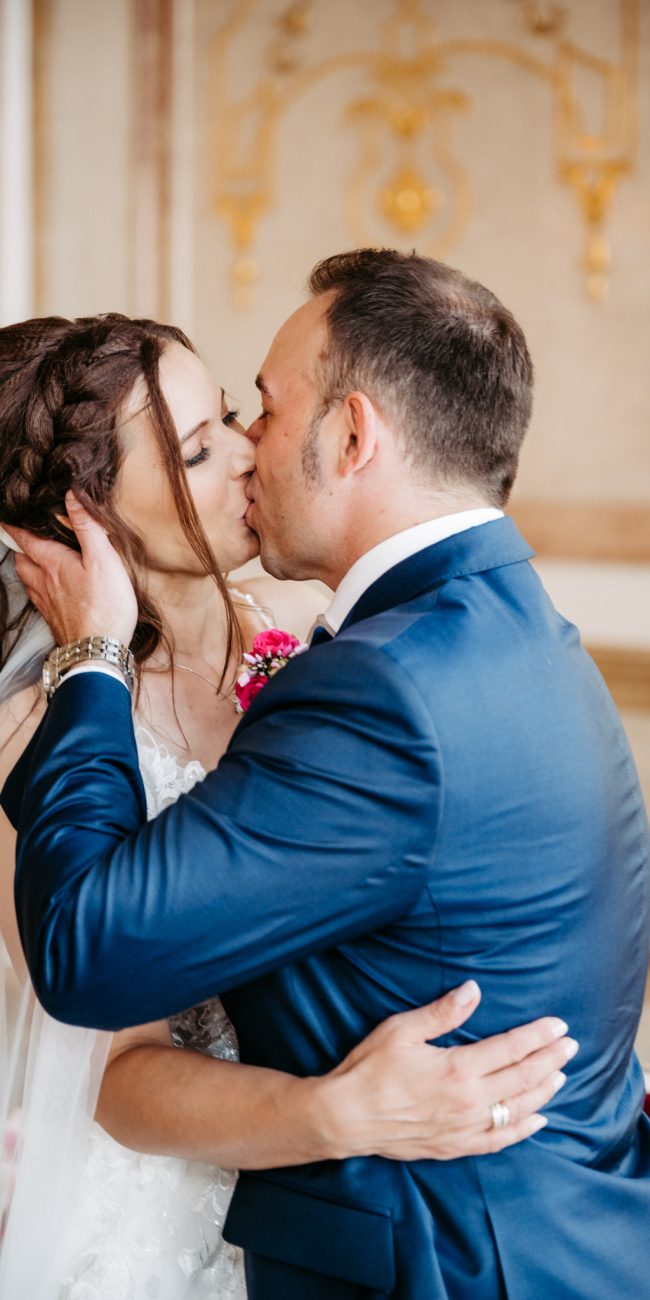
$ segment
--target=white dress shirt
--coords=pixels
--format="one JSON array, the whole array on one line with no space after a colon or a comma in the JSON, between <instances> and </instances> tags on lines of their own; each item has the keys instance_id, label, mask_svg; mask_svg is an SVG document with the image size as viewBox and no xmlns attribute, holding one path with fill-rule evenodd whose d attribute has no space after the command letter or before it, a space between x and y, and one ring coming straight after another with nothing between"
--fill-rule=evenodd
<instances>
[{"instance_id":1,"label":"white dress shirt","mask_svg":"<svg viewBox=\"0 0 650 1300\"><path fill-rule=\"evenodd\" d=\"M461 511L421 523L398 533L384 540L360 557L353 565L341 581L327 610L317 619L316 623L335 635L356 603L375 581L401 561L449 537L504 516L499 509L486 507Z\"/></svg>"}]
</instances>

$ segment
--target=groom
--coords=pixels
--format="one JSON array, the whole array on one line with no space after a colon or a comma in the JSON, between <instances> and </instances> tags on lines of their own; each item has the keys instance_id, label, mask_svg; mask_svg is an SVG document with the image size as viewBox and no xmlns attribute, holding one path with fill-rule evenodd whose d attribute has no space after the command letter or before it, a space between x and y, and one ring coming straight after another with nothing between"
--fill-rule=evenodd
<instances>
[{"instance_id":1,"label":"groom","mask_svg":"<svg viewBox=\"0 0 650 1300\"><path fill-rule=\"evenodd\" d=\"M529 563L532 552L503 512L531 409L532 369L521 328L490 292L443 265L413 255L364 250L328 259L311 275L312 298L281 329L257 378L264 410L250 432L258 444L248 521L259 534L265 568L280 577L318 577L336 590L310 651L273 678L244 718L217 772L147 826L127 691L107 673L71 674L56 692L34 747L22 802L17 898L22 934L37 992L54 1016L109 1027L150 1020L219 991L238 1032L243 1060L306 1074L328 1070L377 1021L477 975L485 994L471 1033L481 1038L553 1008L563 1014L583 1042L577 1068L551 1107L545 1132L494 1156L404 1164L372 1157L241 1176L225 1234L247 1250L247 1280L252 1300L357 1300L387 1296L408 1300L574 1300L649 1295L650 1123L639 1116L644 1084L632 1048L643 995L650 924L647 823L628 747L606 689L573 629L552 607ZM21 533L20 575L61 641L104 632L128 644L136 621L132 592L116 554L83 512L70 510L82 541L82 558Z\"/></svg>"}]
</instances>

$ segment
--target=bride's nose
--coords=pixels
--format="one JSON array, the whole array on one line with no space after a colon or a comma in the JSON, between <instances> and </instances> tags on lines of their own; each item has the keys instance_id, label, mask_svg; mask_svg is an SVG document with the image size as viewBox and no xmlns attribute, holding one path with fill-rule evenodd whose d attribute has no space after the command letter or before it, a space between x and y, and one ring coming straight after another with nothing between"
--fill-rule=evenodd
<instances>
[{"instance_id":1,"label":"bride's nose","mask_svg":"<svg viewBox=\"0 0 650 1300\"><path fill-rule=\"evenodd\" d=\"M243 430L237 430L237 442L234 458L239 474L249 474L253 472L255 468L256 452L255 444L251 441Z\"/></svg>"}]
</instances>

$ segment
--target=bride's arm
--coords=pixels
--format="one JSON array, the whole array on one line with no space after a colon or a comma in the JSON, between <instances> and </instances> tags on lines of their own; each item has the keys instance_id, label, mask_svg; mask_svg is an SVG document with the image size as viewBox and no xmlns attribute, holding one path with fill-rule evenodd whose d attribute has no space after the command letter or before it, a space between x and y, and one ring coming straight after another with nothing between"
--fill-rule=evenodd
<instances>
[{"instance_id":1,"label":"bride's arm","mask_svg":"<svg viewBox=\"0 0 650 1300\"><path fill-rule=\"evenodd\" d=\"M0 788L23 752L41 718L45 708L45 702L40 688L29 687L8 700L0 709ZM18 932L13 894L16 833L4 813L0 809L0 930L16 975L22 984L28 977L27 969Z\"/></svg>"},{"instance_id":2,"label":"bride's arm","mask_svg":"<svg viewBox=\"0 0 650 1300\"><path fill-rule=\"evenodd\" d=\"M550 1018L468 1046L437 1049L430 1041L459 1027L476 1008L480 995L475 985L469 985L465 1003L454 992L428 1006L390 1018L369 1035L333 1072L320 1078L301 1079L280 1072L211 1058L192 1051L170 1047L167 1022L116 1033L100 1095L96 1118L120 1143L138 1150L199 1160L227 1167L261 1169L372 1154L404 1160L445 1159L496 1152L535 1133L545 1122L537 1113L561 1086L557 1073L572 1055L571 1041L560 1037L567 1027ZM506 1096L512 1120L506 1129L490 1128L490 1105Z\"/></svg>"}]
</instances>

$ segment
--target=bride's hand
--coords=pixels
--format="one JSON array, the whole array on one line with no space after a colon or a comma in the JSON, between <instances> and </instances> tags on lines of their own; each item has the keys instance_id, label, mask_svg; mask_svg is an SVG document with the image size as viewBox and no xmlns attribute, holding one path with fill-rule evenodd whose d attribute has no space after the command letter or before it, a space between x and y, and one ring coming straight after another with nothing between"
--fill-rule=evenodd
<instances>
[{"instance_id":1,"label":"bride's hand","mask_svg":"<svg viewBox=\"0 0 650 1300\"><path fill-rule=\"evenodd\" d=\"M58 542L38 538L24 529L6 527L24 553L15 555L16 570L31 599L49 626L57 643L64 644L90 636L101 635L112 637L129 646L137 621L137 603L131 582L122 560L111 544L104 530L69 492L66 497L68 520L81 547L81 554Z\"/></svg>"},{"instance_id":2,"label":"bride's hand","mask_svg":"<svg viewBox=\"0 0 650 1300\"><path fill-rule=\"evenodd\" d=\"M548 1017L470 1045L436 1048L429 1041L458 1028L475 1011L481 994L473 980L439 1000L421 1008L391 1017L380 1025L348 1055L335 1071L321 1079L321 1121L330 1125L330 1141L335 1158L373 1154L401 1160L447 1159L495 1152L529 1137L547 1122L539 1113L564 1083L562 1068L578 1049L574 1040L565 1037L567 1026L560 1020ZM493 1128L491 1107L499 1102L506 1102L510 1118L505 1127Z\"/></svg>"}]
</instances>

